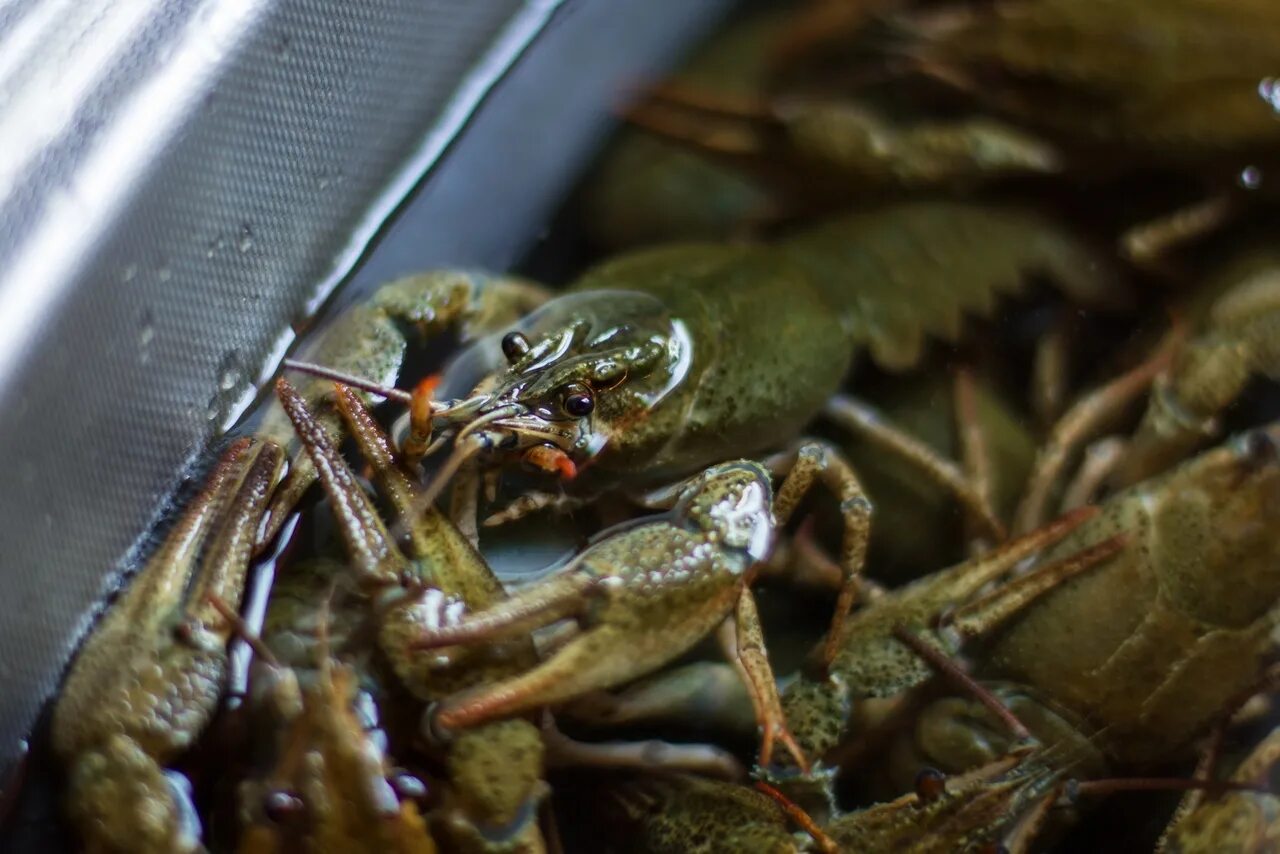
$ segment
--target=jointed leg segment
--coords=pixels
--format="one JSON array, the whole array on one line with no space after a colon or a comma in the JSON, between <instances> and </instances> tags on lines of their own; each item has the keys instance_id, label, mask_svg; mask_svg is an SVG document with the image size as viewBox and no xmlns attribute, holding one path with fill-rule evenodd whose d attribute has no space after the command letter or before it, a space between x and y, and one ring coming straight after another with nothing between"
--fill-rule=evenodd
<instances>
[{"instance_id":1,"label":"jointed leg segment","mask_svg":"<svg viewBox=\"0 0 1280 854\"><path fill-rule=\"evenodd\" d=\"M864 564L871 523L872 506L852 468L834 448L823 442L805 441L793 451L770 460L770 468L777 473L785 472L786 476L774 499L774 514L779 527L785 526L803 498L816 481L820 481L839 499L839 509L844 521L844 533L839 562L843 575L843 580L824 653L824 660L829 663L838 649L844 622L852 608L858 589L858 580Z\"/></svg>"}]
</instances>

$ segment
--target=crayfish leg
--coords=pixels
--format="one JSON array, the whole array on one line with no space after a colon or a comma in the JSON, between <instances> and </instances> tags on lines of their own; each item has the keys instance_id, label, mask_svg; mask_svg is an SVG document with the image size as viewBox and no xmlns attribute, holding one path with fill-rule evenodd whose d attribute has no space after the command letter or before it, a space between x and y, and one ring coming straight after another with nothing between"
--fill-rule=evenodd
<instances>
[{"instance_id":1,"label":"crayfish leg","mask_svg":"<svg viewBox=\"0 0 1280 854\"><path fill-rule=\"evenodd\" d=\"M1040 526L1049 514L1051 494L1079 445L1093 437L1124 410L1128 405L1145 392L1170 363L1176 346L1182 338L1180 330L1174 329L1152 355L1132 369L1080 398L1057 422L1036 457L1023 498L1016 511L1014 529L1015 533L1024 533Z\"/></svg>"},{"instance_id":2,"label":"crayfish leg","mask_svg":"<svg viewBox=\"0 0 1280 854\"><path fill-rule=\"evenodd\" d=\"M1083 460L1063 492L1062 509L1068 511L1093 503L1105 485L1123 462L1130 447L1130 442L1118 436L1107 436L1091 443L1085 448Z\"/></svg>"},{"instance_id":3,"label":"crayfish leg","mask_svg":"<svg viewBox=\"0 0 1280 854\"><path fill-rule=\"evenodd\" d=\"M1159 272L1165 272L1166 255L1184 244L1202 237L1226 224L1240 213L1242 206L1238 199L1225 192L1219 192L1164 214L1153 220L1141 222L1131 227L1121 235L1118 241L1121 254L1137 266Z\"/></svg>"},{"instance_id":4,"label":"crayfish leg","mask_svg":"<svg viewBox=\"0 0 1280 854\"><path fill-rule=\"evenodd\" d=\"M997 542L1005 540L1006 531L994 509L975 488L966 473L952 461L943 457L927 445L889 422L878 412L866 404L844 395L833 395L824 406L823 414L836 424L850 431L879 448L909 463L932 481L952 494L979 525L983 532Z\"/></svg>"},{"instance_id":5,"label":"crayfish leg","mask_svg":"<svg viewBox=\"0 0 1280 854\"><path fill-rule=\"evenodd\" d=\"M749 587L743 587L734 613L721 627L722 644L731 654L751 698L761 736L758 762L762 768L772 765L772 752L775 741L780 741L804 773L809 773L810 764L788 728L778 692L776 679L769 662L757 608Z\"/></svg>"},{"instance_id":6,"label":"crayfish leg","mask_svg":"<svg viewBox=\"0 0 1280 854\"><path fill-rule=\"evenodd\" d=\"M754 165L769 154L771 137L781 126L767 104L757 99L742 99L684 84L668 83L651 89L646 100L627 109L623 117L627 123L649 134L719 161L736 162L744 166Z\"/></svg>"},{"instance_id":7,"label":"crayfish leg","mask_svg":"<svg viewBox=\"0 0 1280 854\"><path fill-rule=\"evenodd\" d=\"M935 672L975 698L1003 723L1017 740L1024 742L1030 739L1030 732L1005 703L969 675L962 666L932 644L900 625L892 632L896 638L928 663Z\"/></svg>"},{"instance_id":8,"label":"crayfish leg","mask_svg":"<svg viewBox=\"0 0 1280 854\"><path fill-rule=\"evenodd\" d=\"M1036 422L1042 429L1048 429L1061 415L1066 406L1070 381L1069 372L1070 355L1072 348L1071 319L1065 308L1037 342L1033 356L1031 385L1029 393Z\"/></svg>"},{"instance_id":9,"label":"crayfish leg","mask_svg":"<svg viewBox=\"0 0 1280 854\"><path fill-rule=\"evenodd\" d=\"M824 661L830 664L839 646L844 624L855 600L865 559L871 524L872 506L851 466L835 448L825 442L809 440L801 443L792 451L769 460L769 468L776 473L785 472L786 476L774 499L774 514L780 528L787 523L802 499L816 481L820 481L839 499L839 509L844 521L844 534L839 562L842 572L842 583L824 653Z\"/></svg>"},{"instance_id":10,"label":"crayfish leg","mask_svg":"<svg viewBox=\"0 0 1280 854\"><path fill-rule=\"evenodd\" d=\"M562 493L530 490L517 497L501 509L487 516L482 522L483 528L496 527L516 521L534 513L547 509L562 513L569 512L583 506L587 503L583 498Z\"/></svg>"},{"instance_id":11,"label":"crayfish leg","mask_svg":"<svg viewBox=\"0 0 1280 854\"><path fill-rule=\"evenodd\" d=\"M599 727L637 725L686 727L692 724L745 738L755 734L757 723L749 693L738 669L728 662L697 661L655 674L616 692L599 691L576 698L557 712L560 718Z\"/></svg>"},{"instance_id":12,"label":"crayfish leg","mask_svg":"<svg viewBox=\"0 0 1280 854\"><path fill-rule=\"evenodd\" d=\"M976 380L971 369L963 367L955 373L953 385L954 406L958 435L961 447L962 464L975 493L984 504L990 507L995 507L994 482L994 472L989 437L980 420L978 412ZM981 527L981 520L970 515L966 521L967 538L974 553L980 553L985 545L975 529Z\"/></svg>"},{"instance_id":13,"label":"crayfish leg","mask_svg":"<svg viewBox=\"0 0 1280 854\"><path fill-rule=\"evenodd\" d=\"M757 782L755 786L756 790L764 794L781 807L789 819L807 833L813 840L818 850L827 854L837 854L840 850L838 844L828 836L808 814L803 808L793 802L782 793L772 786L763 782Z\"/></svg>"},{"instance_id":14,"label":"crayfish leg","mask_svg":"<svg viewBox=\"0 0 1280 854\"><path fill-rule=\"evenodd\" d=\"M1098 508L1091 506L1071 511L1037 529L1006 542L991 551L947 571L951 577L949 586L954 601L965 601L989 583L999 579L1014 569L1023 561L1061 540L1085 522L1098 514Z\"/></svg>"}]
</instances>

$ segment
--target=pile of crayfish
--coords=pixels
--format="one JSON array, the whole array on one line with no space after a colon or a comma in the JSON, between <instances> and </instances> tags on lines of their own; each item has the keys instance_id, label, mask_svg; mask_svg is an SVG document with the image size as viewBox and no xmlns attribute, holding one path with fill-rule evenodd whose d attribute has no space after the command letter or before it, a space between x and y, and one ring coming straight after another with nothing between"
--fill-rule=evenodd
<instances>
[{"instance_id":1,"label":"pile of crayfish","mask_svg":"<svg viewBox=\"0 0 1280 854\"><path fill-rule=\"evenodd\" d=\"M518 276L443 269L388 283L317 329L284 364L257 421L225 440L156 547L80 647L51 711L50 743L64 770L63 809L88 851L661 852L1159 850L1170 852L1280 851L1280 800L1269 783L1280 745L1271 710L1280 687L1280 420L1280 248L1271 169L1280 162L1280 10L1275 0L818 0L749 10L667 81L638 94L619 134L570 202L596 255L560 290ZM552 522L578 537L569 555L537 573L506 577L490 566L491 544ZM404 367L444 341L452 355L424 377ZM246 689L229 689L232 647L251 651ZM243 607L246 586L269 586L265 615Z\"/></svg>"}]
</instances>

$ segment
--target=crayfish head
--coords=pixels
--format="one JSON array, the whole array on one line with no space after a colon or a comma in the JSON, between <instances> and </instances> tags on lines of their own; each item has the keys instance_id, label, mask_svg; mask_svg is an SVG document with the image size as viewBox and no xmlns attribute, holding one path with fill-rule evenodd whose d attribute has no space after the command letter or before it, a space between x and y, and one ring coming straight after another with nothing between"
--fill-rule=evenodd
<instances>
[{"instance_id":1,"label":"crayfish head","mask_svg":"<svg viewBox=\"0 0 1280 854\"><path fill-rule=\"evenodd\" d=\"M570 467L556 458L553 465L537 467L562 474L575 470L605 450L616 438L634 430L679 383L688 367L689 342L679 321L672 319L656 297L629 291L594 291L557 297L510 329L478 341L461 352L446 366L439 392L443 398L467 401L436 417L437 432L454 435L456 454L465 447L468 455L499 464L509 461L542 462L549 458L544 451L530 460L530 448L559 450Z\"/></svg>"}]
</instances>

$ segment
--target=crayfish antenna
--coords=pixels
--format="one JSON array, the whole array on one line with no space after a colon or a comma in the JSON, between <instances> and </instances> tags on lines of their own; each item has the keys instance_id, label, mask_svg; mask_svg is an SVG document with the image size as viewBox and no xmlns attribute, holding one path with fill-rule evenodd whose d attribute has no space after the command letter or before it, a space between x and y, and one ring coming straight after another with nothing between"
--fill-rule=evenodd
<instances>
[{"instance_id":1,"label":"crayfish antenna","mask_svg":"<svg viewBox=\"0 0 1280 854\"><path fill-rule=\"evenodd\" d=\"M356 375L313 363L287 358L281 363L285 369L294 370L323 379L327 379L391 400L407 405L412 404L412 393L400 389L380 384Z\"/></svg>"},{"instance_id":2,"label":"crayfish antenna","mask_svg":"<svg viewBox=\"0 0 1280 854\"><path fill-rule=\"evenodd\" d=\"M283 368L307 374L321 379L325 379L409 406L422 406L428 401L431 415L441 415L451 412L468 400L463 399L451 400L432 400L427 393L441 381L439 375L433 375L423 380L414 392L378 383L365 378L329 367L291 358L287 358L282 361Z\"/></svg>"},{"instance_id":3,"label":"crayfish antenna","mask_svg":"<svg viewBox=\"0 0 1280 854\"><path fill-rule=\"evenodd\" d=\"M452 453L446 458L425 489L416 500L416 508L420 511L433 506L455 474L470 460L489 446L490 442L484 434L459 437Z\"/></svg>"},{"instance_id":4,"label":"crayfish antenna","mask_svg":"<svg viewBox=\"0 0 1280 854\"><path fill-rule=\"evenodd\" d=\"M893 633L896 638L923 659L942 677L949 680L976 699L1004 724L1011 734L1019 741L1028 741L1031 737L1029 730L1004 702L975 680L954 661L938 649L903 627L894 627Z\"/></svg>"}]
</instances>

